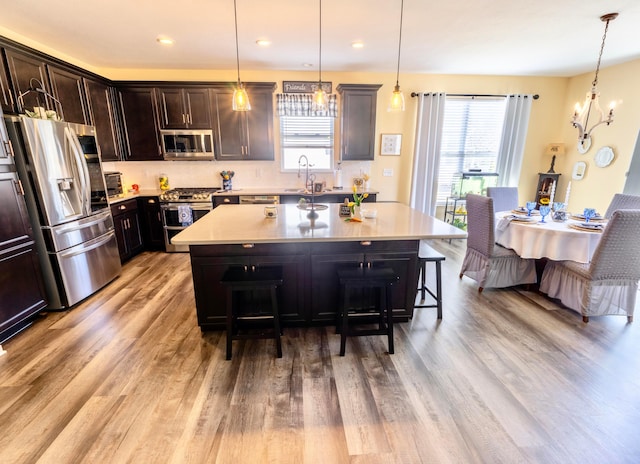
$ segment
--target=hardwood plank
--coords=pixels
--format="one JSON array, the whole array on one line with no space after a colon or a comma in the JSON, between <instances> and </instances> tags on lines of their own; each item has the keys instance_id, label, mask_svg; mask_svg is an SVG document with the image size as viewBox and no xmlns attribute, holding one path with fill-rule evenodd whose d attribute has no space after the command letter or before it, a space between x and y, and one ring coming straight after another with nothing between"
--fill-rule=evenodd
<instances>
[{"instance_id":1,"label":"hardwood plank","mask_svg":"<svg viewBox=\"0 0 640 464\"><path fill-rule=\"evenodd\" d=\"M42 314L30 328L2 345L7 352L0 360L0 462L112 463L131 462L214 463L240 462L265 463L474 463L478 462L635 463L640 452L636 431L640 422L640 328L619 317L599 317L584 325L579 315L526 288L488 289L479 295L474 281L458 278L465 241L434 241L433 246L448 257L443 264L444 318L437 321L435 309L418 309L411 321L396 325L395 355L386 354L386 339L380 336L349 338L346 357L338 357L339 339L333 327L284 328L283 358L276 359L273 340L235 341L233 360L225 361L225 332L201 332L197 325L189 262L187 254L143 253L125 264L121 277L70 311Z\"/></svg>"}]
</instances>

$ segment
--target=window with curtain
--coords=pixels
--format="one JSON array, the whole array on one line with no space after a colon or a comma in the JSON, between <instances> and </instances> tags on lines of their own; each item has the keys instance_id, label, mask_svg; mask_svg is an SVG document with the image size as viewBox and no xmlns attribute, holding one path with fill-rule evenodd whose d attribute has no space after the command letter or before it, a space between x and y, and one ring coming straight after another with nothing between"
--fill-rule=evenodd
<instances>
[{"instance_id":1,"label":"window with curtain","mask_svg":"<svg viewBox=\"0 0 640 464\"><path fill-rule=\"evenodd\" d=\"M331 117L310 117L280 116L280 138L282 166L282 170L297 170L299 157L304 154L308 157L311 169L315 171L329 170L333 169L334 133L334 125L335 119Z\"/></svg>"},{"instance_id":2,"label":"window with curtain","mask_svg":"<svg viewBox=\"0 0 640 464\"><path fill-rule=\"evenodd\" d=\"M484 172L496 172L505 117L507 97L476 97L447 96L444 112L436 204L444 205L448 196L450 197L454 174L472 169L480 169Z\"/></svg>"}]
</instances>

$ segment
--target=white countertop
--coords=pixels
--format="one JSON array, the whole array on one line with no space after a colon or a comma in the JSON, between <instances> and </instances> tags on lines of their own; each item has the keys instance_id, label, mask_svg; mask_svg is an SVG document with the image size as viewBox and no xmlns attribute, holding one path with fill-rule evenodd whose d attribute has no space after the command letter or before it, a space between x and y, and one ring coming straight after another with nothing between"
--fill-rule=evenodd
<instances>
[{"instance_id":1,"label":"white countertop","mask_svg":"<svg viewBox=\"0 0 640 464\"><path fill-rule=\"evenodd\" d=\"M339 216L339 204L328 204L328 209L318 212L319 217L314 221L307 219L307 211L301 210L294 204L281 204L276 206L278 213L277 218L265 218L264 213L264 205L221 205L178 234L172 239L172 243L179 245L189 245L296 242L333 241L390 240L413 240L443 238L465 238L467 233L433 217L426 215L400 203L369 203L362 206L368 209L377 210L377 217L373 219L365 219L361 222L347 222L344 217Z\"/></svg>"}]
</instances>

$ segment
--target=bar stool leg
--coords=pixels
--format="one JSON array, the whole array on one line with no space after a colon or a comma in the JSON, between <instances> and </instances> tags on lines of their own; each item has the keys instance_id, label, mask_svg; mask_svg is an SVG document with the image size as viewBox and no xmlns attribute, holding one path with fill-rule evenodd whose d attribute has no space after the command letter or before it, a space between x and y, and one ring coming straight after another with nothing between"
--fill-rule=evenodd
<instances>
[{"instance_id":1,"label":"bar stool leg","mask_svg":"<svg viewBox=\"0 0 640 464\"><path fill-rule=\"evenodd\" d=\"M437 315L437 319L442 319L442 293L441 270L441 261L439 260L435 262L436 266L436 291ZM423 284L424 287L424 281Z\"/></svg>"},{"instance_id":2,"label":"bar stool leg","mask_svg":"<svg viewBox=\"0 0 640 464\"><path fill-rule=\"evenodd\" d=\"M278 358L282 358L281 333L279 321L279 315L278 308L276 287L271 287L270 291L271 295L272 307L273 315L274 333L276 342L277 356Z\"/></svg>"},{"instance_id":3,"label":"bar stool leg","mask_svg":"<svg viewBox=\"0 0 640 464\"><path fill-rule=\"evenodd\" d=\"M343 292L342 322L341 334L340 351L340 356L345 356L346 344L347 335L348 327L348 318L349 296L349 287L345 285Z\"/></svg>"},{"instance_id":4,"label":"bar stool leg","mask_svg":"<svg viewBox=\"0 0 640 464\"><path fill-rule=\"evenodd\" d=\"M387 320L388 342L388 350L389 354L394 354L394 345L393 324L393 320L392 305L390 287L388 284L383 290L385 294L385 306L387 314Z\"/></svg>"},{"instance_id":5,"label":"bar stool leg","mask_svg":"<svg viewBox=\"0 0 640 464\"><path fill-rule=\"evenodd\" d=\"M427 264L426 260L421 260L421 302L422 304L425 300L426 296L426 264Z\"/></svg>"},{"instance_id":6,"label":"bar stool leg","mask_svg":"<svg viewBox=\"0 0 640 464\"><path fill-rule=\"evenodd\" d=\"M228 286L227 290L226 329L226 360L231 360L232 354L232 348L233 316L233 290Z\"/></svg>"}]
</instances>

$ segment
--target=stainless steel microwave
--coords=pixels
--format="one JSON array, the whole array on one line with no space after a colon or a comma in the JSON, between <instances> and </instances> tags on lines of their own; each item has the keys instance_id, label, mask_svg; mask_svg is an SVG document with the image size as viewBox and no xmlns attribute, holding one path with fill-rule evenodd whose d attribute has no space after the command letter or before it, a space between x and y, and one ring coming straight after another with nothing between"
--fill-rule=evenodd
<instances>
[{"instance_id":1,"label":"stainless steel microwave","mask_svg":"<svg viewBox=\"0 0 640 464\"><path fill-rule=\"evenodd\" d=\"M215 160L213 138L213 130L160 130L163 154L164 160Z\"/></svg>"}]
</instances>

